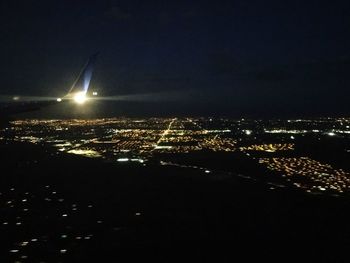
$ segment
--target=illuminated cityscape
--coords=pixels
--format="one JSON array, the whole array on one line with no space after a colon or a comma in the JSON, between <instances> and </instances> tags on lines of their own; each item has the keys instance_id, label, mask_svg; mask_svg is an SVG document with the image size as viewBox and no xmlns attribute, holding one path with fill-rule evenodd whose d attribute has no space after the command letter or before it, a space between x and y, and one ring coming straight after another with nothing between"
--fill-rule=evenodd
<instances>
[{"instance_id":1,"label":"illuminated cityscape","mask_svg":"<svg viewBox=\"0 0 350 263\"><path fill-rule=\"evenodd\" d=\"M342 167L337 163L332 164L327 162L327 158L332 155L346 156L349 150L350 119L340 118L329 118L310 120L239 120L207 118L109 118L103 119L80 120L76 119L60 120L20 120L12 122L12 127L2 130L2 140L23 141L53 147L59 152L101 158L110 162L135 162L144 165L155 162L161 165L172 165L194 169L198 169L207 173L216 171L231 174L240 174L248 178L262 179L262 173L266 175L266 183L294 187L310 193L332 193L343 194L349 192L350 187L349 166ZM337 152L323 151L324 156L315 156L312 145L327 149L330 139L333 144L340 141L347 141ZM228 165L231 163L242 162L238 158L243 158L248 162L247 167L267 168L252 175ZM196 162L186 159L185 155L200 156ZM216 162L221 162L221 166L212 164ZM222 156L221 161L217 161L218 156Z\"/></svg>"},{"instance_id":2,"label":"illuminated cityscape","mask_svg":"<svg viewBox=\"0 0 350 263\"><path fill-rule=\"evenodd\" d=\"M194 262L313 262L349 262L350 218L350 33L350 1L283 1L277 0L255 1L233 0L213 1L142 1L124 0L92 1L24 1L2 0L0 6L1 57L0 116L0 263L131 262L171 263Z\"/></svg>"},{"instance_id":3,"label":"illuminated cityscape","mask_svg":"<svg viewBox=\"0 0 350 263\"><path fill-rule=\"evenodd\" d=\"M336 191L341 192L348 190L350 186L350 173L345 172L341 169L334 169L331 165L327 164L323 164L307 157L291 158L285 158L259 158L259 163L266 164L269 169L274 170L281 172L284 177L288 178L288 180L292 180L294 185L301 188L307 189L308 193L309 192L316 189L321 191L332 190ZM311 189L309 189L309 185L313 185ZM304 183L303 181L310 181Z\"/></svg>"}]
</instances>

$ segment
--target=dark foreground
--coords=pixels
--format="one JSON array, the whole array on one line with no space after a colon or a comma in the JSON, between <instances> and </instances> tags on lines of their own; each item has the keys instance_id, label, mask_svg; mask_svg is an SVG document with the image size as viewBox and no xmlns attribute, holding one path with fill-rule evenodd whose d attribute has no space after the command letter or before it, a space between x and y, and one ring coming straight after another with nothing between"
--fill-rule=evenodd
<instances>
[{"instance_id":1,"label":"dark foreground","mask_svg":"<svg viewBox=\"0 0 350 263\"><path fill-rule=\"evenodd\" d=\"M1 144L0 217L1 262L83 262L89 260L97 262L123 262L127 261L196 262L207 261L220 262L238 260L243 257L245 261L256 257L260 260L271 259L282 261L289 259L313 262L334 262L347 259L347 251L350 247L350 203L348 198L306 194L292 190L271 190L263 184L234 177L230 178L214 174L205 175L195 170L172 167L135 164L113 164L94 159L88 159L66 154L57 154L53 149L22 143Z\"/></svg>"}]
</instances>

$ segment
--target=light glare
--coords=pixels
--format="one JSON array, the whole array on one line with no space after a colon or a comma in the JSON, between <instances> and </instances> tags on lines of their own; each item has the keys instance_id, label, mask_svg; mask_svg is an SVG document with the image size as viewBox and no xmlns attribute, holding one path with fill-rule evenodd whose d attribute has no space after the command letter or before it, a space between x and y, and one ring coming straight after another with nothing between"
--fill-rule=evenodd
<instances>
[{"instance_id":1,"label":"light glare","mask_svg":"<svg viewBox=\"0 0 350 263\"><path fill-rule=\"evenodd\" d=\"M75 94L74 97L75 102L79 104L82 104L87 100L86 95L84 92L79 92Z\"/></svg>"}]
</instances>

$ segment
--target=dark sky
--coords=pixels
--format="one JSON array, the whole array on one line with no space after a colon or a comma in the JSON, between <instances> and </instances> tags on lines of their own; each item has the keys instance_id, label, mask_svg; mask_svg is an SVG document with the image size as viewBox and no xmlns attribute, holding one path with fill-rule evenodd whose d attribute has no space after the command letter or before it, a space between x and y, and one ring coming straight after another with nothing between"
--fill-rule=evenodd
<instances>
[{"instance_id":1,"label":"dark sky","mask_svg":"<svg viewBox=\"0 0 350 263\"><path fill-rule=\"evenodd\" d=\"M158 94L152 101L140 102L99 102L95 108L109 114L162 115L186 114L191 115L240 115L265 116L296 115L300 116L317 115L350 115L349 99L350 95L350 1L273 0L211 1L52 1L12 1L0 2L1 94L61 96L68 90L88 57L96 51L100 51L91 86L104 96L131 94Z\"/></svg>"}]
</instances>

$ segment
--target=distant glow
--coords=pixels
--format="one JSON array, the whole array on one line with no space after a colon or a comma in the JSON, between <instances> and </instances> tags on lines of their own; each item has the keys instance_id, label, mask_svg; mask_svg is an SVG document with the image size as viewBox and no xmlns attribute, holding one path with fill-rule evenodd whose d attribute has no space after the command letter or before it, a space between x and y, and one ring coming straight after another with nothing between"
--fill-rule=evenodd
<instances>
[{"instance_id":1,"label":"distant glow","mask_svg":"<svg viewBox=\"0 0 350 263\"><path fill-rule=\"evenodd\" d=\"M61 98L57 98L57 102L61 102L63 100Z\"/></svg>"},{"instance_id":2,"label":"distant glow","mask_svg":"<svg viewBox=\"0 0 350 263\"><path fill-rule=\"evenodd\" d=\"M296 138L294 136L290 136L290 138L294 140Z\"/></svg>"},{"instance_id":3,"label":"distant glow","mask_svg":"<svg viewBox=\"0 0 350 263\"><path fill-rule=\"evenodd\" d=\"M131 159L131 161L137 162L144 163L144 160L142 159L134 158L136 159Z\"/></svg>"},{"instance_id":4,"label":"distant glow","mask_svg":"<svg viewBox=\"0 0 350 263\"><path fill-rule=\"evenodd\" d=\"M350 134L350 131L346 130L333 130L334 133L341 133L346 134Z\"/></svg>"},{"instance_id":5,"label":"distant glow","mask_svg":"<svg viewBox=\"0 0 350 263\"><path fill-rule=\"evenodd\" d=\"M328 135L331 136L335 136L335 133L333 132L329 132Z\"/></svg>"},{"instance_id":6,"label":"distant glow","mask_svg":"<svg viewBox=\"0 0 350 263\"><path fill-rule=\"evenodd\" d=\"M243 151L263 151L268 152L283 151L294 150L294 144L290 143L280 143L276 144L264 144L258 145L256 144L244 147L240 147L240 150Z\"/></svg>"},{"instance_id":7,"label":"distant glow","mask_svg":"<svg viewBox=\"0 0 350 263\"><path fill-rule=\"evenodd\" d=\"M125 162L129 161L129 158L118 158L117 161L120 162Z\"/></svg>"},{"instance_id":8,"label":"distant glow","mask_svg":"<svg viewBox=\"0 0 350 263\"><path fill-rule=\"evenodd\" d=\"M278 133L283 134L283 133L287 134L300 134L309 132L306 130L291 130L277 129L269 130L265 129L264 132L267 133L273 133L280 134Z\"/></svg>"},{"instance_id":9,"label":"distant glow","mask_svg":"<svg viewBox=\"0 0 350 263\"><path fill-rule=\"evenodd\" d=\"M21 98L19 96L15 96L14 95L13 100L17 101Z\"/></svg>"},{"instance_id":10,"label":"distant glow","mask_svg":"<svg viewBox=\"0 0 350 263\"><path fill-rule=\"evenodd\" d=\"M85 92L79 92L75 94L74 97L75 102L79 104L82 104L87 100Z\"/></svg>"},{"instance_id":11,"label":"distant glow","mask_svg":"<svg viewBox=\"0 0 350 263\"><path fill-rule=\"evenodd\" d=\"M244 131L246 135L251 135L252 131L250 130L246 130Z\"/></svg>"},{"instance_id":12,"label":"distant glow","mask_svg":"<svg viewBox=\"0 0 350 263\"><path fill-rule=\"evenodd\" d=\"M118 158L117 161L120 162L130 162L128 161L135 162L144 163L144 160L143 159L135 158L130 159L128 158Z\"/></svg>"},{"instance_id":13,"label":"distant glow","mask_svg":"<svg viewBox=\"0 0 350 263\"><path fill-rule=\"evenodd\" d=\"M97 92L93 92L92 94L93 96L97 96L99 94Z\"/></svg>"},{"instance_id":14,"label":"distant glow","mask_svg":"<svg viewBox=\"0 0 350 263\"><path fill-rule=\"evenodd\" d=\"M88 157L92 157L96 158L97 157L101 157L101 154L98 152L93 150L85 149L71 149L73 150L69 150L68 153L77 154L75 155L80 155Z\"/></svg>"},{"instance_id":15,"label":"distant glow","mask_svg":"<svg viewBox=\"0 0 350 263\"><path fill-rule=\"evenodd\" d=\"M225 129L223 130L207 130L207 133L224 133L231 132L231 130L229 129Z\"/></svg>"},{"instance_id":16,"label":"distant glow","mask_svg":"<svg viewBox=\"0 0 350 263\"><path fill-rule=\"evenodd\" d=\"M172 147L173 146L161 145L155 145L155 148L153 149L171 149Z\"/></svg>"}]
</instances>

